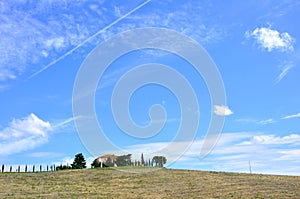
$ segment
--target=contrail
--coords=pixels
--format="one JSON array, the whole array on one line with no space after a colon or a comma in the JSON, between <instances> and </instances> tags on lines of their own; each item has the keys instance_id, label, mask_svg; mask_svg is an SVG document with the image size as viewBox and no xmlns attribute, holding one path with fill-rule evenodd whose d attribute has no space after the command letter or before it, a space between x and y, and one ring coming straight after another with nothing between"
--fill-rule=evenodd
<instances>
[{"instance_id":1,"label":"contrail","mask_svg":"<svg viewBox=\"0 0 300 199\"><path fill-rule=\"evenodd\" d=\"M75 117L71 117L61 122L54 125L53 128L54 129L60 128L61 127L67 124L83 117L84 116L77 116Z\"/></svg>"},{"instance_id":2,"label":"contrail","mask_svg":"<svg viewBox=\"0 0 300 199\"><path fill-rule=\"evenodd\" d=\"M41 69L30 76L29 77L27 80L28 80L34 77L50 67L66 57L67 56L71 54L76 50L89 41L98 35L102 33L125 18L131 14L144 6L150 2L152 0L148 0L133 9L124 15L114 21L110 24L105 27L89 37L80 43L72 49L65 53L65 54L54 60L50 63Z\"/></svg>"}]
</instances>

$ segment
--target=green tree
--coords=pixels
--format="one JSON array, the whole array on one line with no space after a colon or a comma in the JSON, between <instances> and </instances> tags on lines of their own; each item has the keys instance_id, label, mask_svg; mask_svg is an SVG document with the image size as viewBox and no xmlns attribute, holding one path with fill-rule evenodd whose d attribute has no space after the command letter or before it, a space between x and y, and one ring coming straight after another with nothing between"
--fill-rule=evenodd
<instances>
[{"instance_id":1,"label":"green tree","mask_svg":"<svg viewBox=\"0 0 300 199\"><path fill-rule=\"evenodd\" d=\"M152 160L153 163L154 161L155 165L155 166L162 167L163 167L163 166L167 161L167 159L163 156L154 156Z\"/></svg>"},{"instance_id":2,"label":"green tree","mask_svg":"<svg viewBox=\"0 0 300 199\"><path fill-rule=\"evenodd\" d=\"M78 153L77 155L76 153L73 163L71 165L72 169L81 169L86 168L86 162L84 157L82 153Z\"/></svg>"},{"instance_id":3,"label":"green tree","mask_svg":"<svg viewBox=\"0 0 300 199\"><path fill-rule=\"evenodd\" d=\"M145 164L143 153L141 155L141 165L144 166Z\"/></svg>"},{"instance_id":4,"label":"green tree","mask_svg":"<svg viewBox=\"0 0 300 199\"><path fill-rule=\"evenodd\" d=\"M108 157L105 162L104 164L108 167L114 167L114 159L110 157Z\"/></svg>"},{"instance_id":5,"label":"green tree","mask_svg":"<svg viewBox=\"0 0 300 199\"><path fill-rule=\"evenodd\" d=\"M126 155L119 156L116 158L116 162L117 166L130 166L131 164L131 155L133 154L128 154Z\"/></svg>"},{"instance_id":6,"label":"green tree","mask_svg":"<svg viewBox=\"0 0 300 199\"><path fill-rule=\"evenodd\" d=\"M97 157L96 159L93 159L95 160L91 163L91 167L93 168L96 168L101 167L101 163ZM103 163L102 166L103 167L107 167L109 166L105 164L107 163ZM110 165L112 165L111 163Z\"/></svg>"},{"instance_id":7,"label":"green tree","mask_svg":"<svg viewBox=\"0 0 300 199\"><path fill-rule=\"evenodd\" d=\"M61 163L61 165L56 167L56 171L63 170L73 169L71 167L67 165L62 165Z\"/></svg>"},{"instance_id":8,"label":"green tree","mask_svg":"<svg viewBox=\"0 0 300 199\"><path fill-rule=\"evenodd\" d=\"M101 167L101 162L96 158L97 159L93 159L95 160L91 163L91 167L94 168Z\"/></svg>"}]
</instances>

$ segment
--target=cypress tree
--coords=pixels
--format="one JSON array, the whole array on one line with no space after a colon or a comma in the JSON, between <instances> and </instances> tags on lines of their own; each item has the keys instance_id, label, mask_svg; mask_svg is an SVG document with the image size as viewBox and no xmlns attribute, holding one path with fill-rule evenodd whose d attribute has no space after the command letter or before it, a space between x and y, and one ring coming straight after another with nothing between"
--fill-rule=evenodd
<instances>
[{"instance_id":1,"label":"cypress tree","mask_svg":"<svg viewBox=\"0 0 300 199\"><path fill-rule=\"evenodd\" d=\"M141 155L141 166L144 166L145 164L143 153Z\"/></svg>"}]
</instances>

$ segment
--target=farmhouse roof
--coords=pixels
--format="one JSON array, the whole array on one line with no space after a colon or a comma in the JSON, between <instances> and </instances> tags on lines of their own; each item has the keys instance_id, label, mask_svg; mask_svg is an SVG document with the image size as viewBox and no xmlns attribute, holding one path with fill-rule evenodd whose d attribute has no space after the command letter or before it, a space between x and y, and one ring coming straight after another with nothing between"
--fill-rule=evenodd
<instances>
[{"instance_id":1,"label":"farmhouse roof","mask_svg":"<svg viewBox=\"0 0 300 199\"><path fill-rule=\"evenodd\" d=\"M117 159L115 158L119 157L113 154L107 154L105 155L97 157L99 158L103 158L101 159L108 158Z\"/></svg>"}]
</instances>

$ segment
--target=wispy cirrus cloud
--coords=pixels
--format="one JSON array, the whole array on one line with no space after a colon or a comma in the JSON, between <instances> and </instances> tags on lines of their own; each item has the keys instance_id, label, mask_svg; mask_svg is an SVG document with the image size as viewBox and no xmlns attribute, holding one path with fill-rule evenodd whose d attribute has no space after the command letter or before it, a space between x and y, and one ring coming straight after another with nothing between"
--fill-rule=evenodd
<instances>
[{"instance_id":1,"label":"wispy cirrus cloud","mask_svg":"<svg viewBox=\"0 0 300 199\"><path fill-rule=\"evenodd\" d=\"M36 71L50 63L61 55L67 52L88 38L96 32L112 22L117 16L111 15L112 10L119 10L119 12L130 9L134 4L138 4L139 1L132 3L131 5L127 4L120 9L118 3L108 4L104 6L102 1L93 2L93 1L86 2L82 1L75 2L67 0L68 1L59 1L25 2L21 1L7 2L1 2L0 19L1 38L0 43L0 84L6 81L12 80L22 75L28 71ZM99 43L94 40L86 42L86 44ZM101 41L103 39L101 36L98 38L93 38ZM110 18L105 17L110 15Z\"/></svg>"},{"instance_id":2,"label":"wispy cirrus cloud","mask_svg":"<svg viewBox=\"0 0 300 199\"><path fill-rule=\"evenodd\" d=\"M287 175L299 175L300 164L300 134L289 134L281 136L260 132L236 132L234 133L222 133L220 139L212 152L205 158L200 160L200 151L204 141L204 139L199 139L191 141L192 145L185 153L178 151L174 155L173 151L165 151L164 156L167 157L168 162L176 160L173 164L167 166L171 168L182 168L223 171L240 172L249 172L249 159L251 162L253 173L265 173ZM138 154L133 157L139 159L140 157L140 152L144 151L144 156L148 158L147 153L153 153L167 146L171 142L158 142L156 143L152 143L133 145L127 148L130 152ZM183 144L182 142L173 143L175 148L180 148ZM285 169L281 170L283 166Z\"/></svg>"},{"instance_id":3,"label":"wispy cirrus cloud","mask_svg":"<svg viewBox=\"0 0 300 199\"><path fill-rule=\"evenodd\" d=\"M203 2L190 1L186 1L181 3L180 7L176 7L170 6L171 1L163 1L159 2L154 2L159 6L165 9L159 9L154 12L150 10L145 12L129 16L125 26L122 24L116 28L123 31L130 29L133 27L139 28L140 27L154 27L169 28L177 31L187 35L191 37L199 42L204 45L217 42L225 38L227 35L226 29L223 24L215 22L209 21L210 12L213 8L209 6L203 6Z\"/></svg>"},{"instance_id":4,"label":"wispy cirrus cloud","mask_svg":"<svg viewBox=\"0 0 300 199\"><path fill-rule=\"evenodd\" d=\"M66 119L61 120L56 123L53 125L53 129L59 130L57 129L62 129L68 126L72 123L77 119L81 118L81 116L77 116L79 117L70 117Z\"/></svg>"},{"instance_id":5,"label":"wispy cirrus cloud","mask_svg":"<svg viewBox=\"0 0 300 199\"><path fill-rule=\"evenodd\" d=\"M254 38L257 43L264 49L267 49L268 53L274 50L278 50L283 52L292 51L294 50L293 44L296 40L294 38L290 36L290 34L286 32L280 33L279 31L266 27L260 27L262 28L257 28L252 31L247 31L245 34L246 38Z\"/></svg>"},{"instance_id":6,"label":"wispy cirrus cloud","mask_svg":"<svg viewBox=\"0 0 300 199\"><path fill-rule=\"evenodd\" d=\"M288 62L284 62L281 66L280 64L279 68L281 71L277 78L276 79L276 83L279 83L290 71L295 65L294 62L290 61Z\"/></svg>"},{"instance_id":7,"label":"wispy cirrus cloud","mask_svg":"<svg viewBox=\"0 0 300 199\"><path fill-rule=\"evenodd\" d=\"M262 125L265 125L274 123L278 122L276 120L272 118L260 120L251 118L241 118L236 120L237 122L250 123Z\"/></svg>"},{"instance_id":8,"label":"wispy cirrus cloud","mask_svg":"<svg viewBox=\"0 0 300 199\"><path fill-rule=\"evenodd\" d=\"M277 122L273 119L271 118L268 119L255 122L258 124L260 124L264 125L273 123Z\"/></svg>"},{"instance_id":9,"label":"wispy cirrus cloud","mask_svg":"<svg viewBox=\"0 0 300 199\"><path fill-rule=\"evenodd\" d=\"M1 38L0 45L0 83L4 88L4 82L13 80L25 74L31 76L28 71L41 71L51 65L71 54L80 47L84 45L96 45L104 39L119 32L135 28L154 26L170 28L188 35L199 41L203 44L214 42L223 38L226 33L220 24L212 23L204 18L199 16L200 13L208 14L209 12L201 3L188 1L183 3L180 7L170 8L170 2L159 2L164 9L159 9L154 12L151 9L131 14L137 8L143 7L144 4L151 7L148 3L152 0L137 0L128 4L116 1L112 3L107 3L103 1L81 1L75 2L67 0L68 1L46 1L25 3L21 1L7 2L1 2L0 19ZM121 23L119 19L123 19Z\"/></svg>"},{"instance_id":10,"label":"wispy cirrus cloud","mask_svg":"<svg viewBox=\"0 0 300 199\"><path fill-rule=\"evenodd\" d=\"M252 143L265 144L269 145L271 144L275 144L279 145L284 144L300 144L300 135L296 134L290 134L290 135L279 137L281 136L269 135L262 135L254 136L252 139Z\"/></svg>"},{"instance_id":11,"label":"wispy cirrus cloud","mask_svg":"<svg viewBox=\"0 0 300 199\"><path fill-rule=\"evenodd\" d=\"M278 122L280 122L280 120L284 120L296 118L300 118L300 111L299 113L288 115L282 117L277 119L272 118L261 120L250 118L241 118L236 120L237 122L250 123L258 124L263 125L270 124Z\"/></svg>"},{"instance_id":12,"label":"wispy cirrus cloud","mask_svg":"<svg viewBox=\"0 0 300 199\"><path fill-rule=\"evenodd\" d=\"M64 48L76 43L75 38L79 39L84 33L81 31L79 32L73 28L74 22L69 21L69 23L63 23L63 21L68 22L67 15L61 16L54 14L48 13L46 6L38 2L29 4L25 4L20 1L15 1L13 2L3 2L1 3L0 20L1 37L0 44L0 80L4 81L13 79L25 73L28 67L40 62L46 63L42 60L48 57L55 57L58 53L63 52ZM54 2L52 4L46 3L50 11L52 6L61 4L58 2ZM33 12L28 12L29 9L30 11L33 6L39 7ZM58 17L62 19L58 21ZM74 35L73 40L71 35ZM48 59L44 61L49 61Z\"/></svg>"},{"instance_id":13,"label":"wispy cirrus cloud","mask_svg":"<svg viewBox=\"0 0 300 199\"><path fill-rule=\"evenodd\" d=\"M299 118L300 116L300 111L299 113L285 116L280 119L286 119Z\"/></svg>"}]
</instances>

